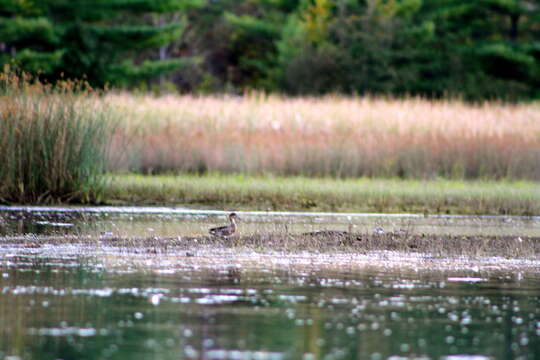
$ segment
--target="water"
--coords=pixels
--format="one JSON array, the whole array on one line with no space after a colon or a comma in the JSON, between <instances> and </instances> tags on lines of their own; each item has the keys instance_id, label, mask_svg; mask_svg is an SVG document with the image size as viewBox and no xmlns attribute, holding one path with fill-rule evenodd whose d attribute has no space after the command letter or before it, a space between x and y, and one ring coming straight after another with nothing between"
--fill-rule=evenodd
<instances>
[{"instance_id":1,"label":"water","mask_svg":"<svg viewBox=\"0 0 540 360\"><path fill-rule=\"evenodd\" d=\"M0 226L0 236L11 233L24 234L82 234L87 235L112 234L118 236L156 236L171 237L180 234L184 236L195 236L206 235L209 227L226 224L228 212L199 210L181 208L145 207L89 207L85 208L45 207L0 207L0 214L4 219L4 226ZM360 232L372 232L374 228L380 228L386 231L400 231L431 234L540 236L540 217L498 216L427 216L415 214L352 214L328 213L254 212L237 212L242 218L240 229L242 234L282 232L302 232L326 229Z\"/></svg>"},{"instance_id":2,"label":"water","mask_svg":"<svg viewBox=\"0 0 540 360\"><path fill-rule=\"evenodd\" d=\"M296 257L279 254L255 254L229 249L214 252L210 249L189 256L185 251L152 254L143 249L110 248L100 243L83 244L85 236L110 231L120 235L202 234L208 225L223 222L224 214L107 212L52 212L41 209L37 212L1 212L4 238L0 238L0 359L283 359L442 359L446 360L499 359L540 359L540 268L522 273L519 269L490 271L473 267L429 271L395 267L325 266L329 263L358 261L360 257L300 254ZM411 231L447 231L436 228L445 226L455 233L481 233L486 229L503 234L538 233L538 219L516 218L375 218L305 215L294 218L279 214L275 219L256 214L242 214L246 232L287 228L297 230L326 228L345 229L351 224L368 232L375 225L387 228L407 228ZM58 244L46 243L36 248L13 242L11 236L20 234L79 235L83 242ZM369 263L370 253L363 257Z\"/></svg>"},{"instance_id":3,"label":"water","mask_svg":"<svg viewBox=\"0 0 540 360\"><path fill-rule=\"evenodd\" d=\"M467 275L409 275L380 272L364 273L330 273L282 271L251 272L214 270L166 273L147 271L111 271L99 264L99 260L73 257L31 259L13 256L0 264L0 359L322 359L537 359L540 354L540 278L525 279L472 277Z\"/></svg>"}]
</instances>

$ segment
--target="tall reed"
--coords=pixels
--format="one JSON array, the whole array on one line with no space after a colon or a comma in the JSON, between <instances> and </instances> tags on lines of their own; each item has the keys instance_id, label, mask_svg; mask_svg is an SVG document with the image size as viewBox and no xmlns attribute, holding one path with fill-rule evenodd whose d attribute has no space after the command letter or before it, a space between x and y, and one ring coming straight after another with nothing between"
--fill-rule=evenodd
<instances>
[{"instance_id":1,"label":"tall reed","mask_svg":"<svg viewBox=\"0 0 540 360\"><path fill-rule=\"evenodd\" d=\"M211 96L167 96L158 98L125 94L109 94L108 98L125 113L125 126L115 137L111 154L111 169L149 173L170 172L207 172L349 177L367 176L374 177L480 179L525 179L540 180L540 105L488 103L473 105L457 101L433 101L415 98L407 99L384 99L332 96L317 98L290 98L253 94L241 97Z\"/></svg>"},{"instance_id":2,"label":"tall reed","mask_svg":"<svg viewBox=\"0 0 540 360\"><path fill-rule=\"evenodd\" d=\"M99 200L104 180L102 176L106 164L107 152L115 121L113 112L103 100L98 93L82 82L72 81L61 81L54 85L43 83L27 75L4 71L0 76L0 201L11 203L91 202Z\"/></svg>"}]
</instances>

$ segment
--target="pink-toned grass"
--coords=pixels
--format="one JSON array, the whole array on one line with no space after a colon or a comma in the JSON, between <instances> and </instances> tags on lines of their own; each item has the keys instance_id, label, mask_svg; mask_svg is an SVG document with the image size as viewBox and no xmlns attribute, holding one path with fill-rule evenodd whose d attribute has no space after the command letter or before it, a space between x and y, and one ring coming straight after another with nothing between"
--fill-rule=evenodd
<instances>
[{"instance_id":1,"label":"pink-toned grass","mask_svg":"<svg viewBox=\"0 0 540 360\"><path fill-rule=\"evenodd\" d=\"M432 101L420 99L396 100L329 96L322 98L288 98L255 94L242 97L208 96L167 96L159 98L124 94L110 94L107 99L125 114L124 126L118 130L111 154L111 169L150 172L232 172L312 175L317 176L390 176L430 178L440 176L452 178L507 178L540 179L540 104L509 105L494 103L471 105L456 101Z\"/></svg>"}]
</instances>

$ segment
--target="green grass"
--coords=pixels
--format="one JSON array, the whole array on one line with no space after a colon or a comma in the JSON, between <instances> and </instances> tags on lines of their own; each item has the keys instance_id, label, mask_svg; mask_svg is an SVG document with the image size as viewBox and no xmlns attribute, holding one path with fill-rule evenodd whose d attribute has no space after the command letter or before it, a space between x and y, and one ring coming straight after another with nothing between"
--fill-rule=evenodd
<instances>
[{"instance_id":1,"label":"green grass","mask_svg":"<svg viewBox=\"0 0 540 360\"><path fill-rule=\"evenodd\" d=\"M189 175L167 176L109 175L104 194L105 201L112 204L126 203L172 205L193 205L229 209L274 210L295 210L357 212L465 214L493 214L540 215L540 183L526 181L453 181L440 179L425 181L419 180L377 179L317 179L301 177L262 177L212 174L201 176Z\"/></svg>"}]
</instances>

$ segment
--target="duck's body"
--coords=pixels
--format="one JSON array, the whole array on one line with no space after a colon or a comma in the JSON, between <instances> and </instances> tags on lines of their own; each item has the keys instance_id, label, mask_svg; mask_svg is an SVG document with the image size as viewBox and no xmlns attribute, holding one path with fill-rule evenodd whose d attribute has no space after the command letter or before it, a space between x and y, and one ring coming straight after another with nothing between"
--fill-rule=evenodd
<instances>
[{"instance_id":1,"label":"duck's body","mask_svg":"<svg viewBox=\"0 0 540 360\"><path fill-rule=\"evenodd\" d=\"M234 213L229 214L230 225L212 228L209 231L210 234L221 238L227 238L235 234L237 226L236 225L236 220L238 220L238 216Z\"/></svg>"}]
</instances>

